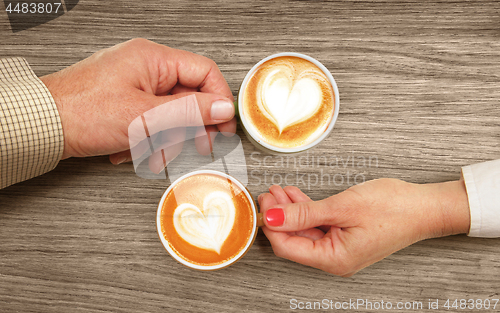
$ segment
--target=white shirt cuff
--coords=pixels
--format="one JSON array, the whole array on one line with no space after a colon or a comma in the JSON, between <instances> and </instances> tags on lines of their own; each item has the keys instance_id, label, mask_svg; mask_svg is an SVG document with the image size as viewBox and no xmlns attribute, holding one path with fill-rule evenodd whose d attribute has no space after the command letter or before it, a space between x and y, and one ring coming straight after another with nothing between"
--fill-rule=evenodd
<instances>
[{"instance_id":1,"label":"white shirt cuff","mask_svg":"<svg viewBox=\"0 0 500 313\"><path fill-rule=\"evenodd\" d=\"M500 237L500 160L495 160L463 167L462 172L468 196L470 212L470 225L469 236L476 237Z\"/></svg>"}]
</instances>

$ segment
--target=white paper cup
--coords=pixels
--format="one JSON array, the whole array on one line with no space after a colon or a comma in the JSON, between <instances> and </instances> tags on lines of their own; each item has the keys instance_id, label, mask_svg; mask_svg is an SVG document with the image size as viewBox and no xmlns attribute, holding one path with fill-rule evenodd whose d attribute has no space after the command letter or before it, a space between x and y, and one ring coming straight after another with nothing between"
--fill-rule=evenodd
<instances>
[{"instance_id":1,"label":"white paper cup","mask_svg":"<svg viewBox=\"0 0 500 313\"><path fill-rule=\"evenodd\" d=\"M157 230L160 240L164 247L173 258L185 266L198 270L207 271L218 270L230 266L243 257L249 250L255 240L259 226L263 226L262 214L257 212L256 206L251 194L246 187L234 178L222 172L211 170L198 170L182 176L172 183L167 189L160 200L157 211L157 217L156 221L157 225ZM210 174L220 176L229 180L240 188L250 202L253 216L253 221L252 232L244 248L233 258L221 264L207 266L191 263L179 256L171 247L168 241L164 236L162 232L161 215L164 202L170 191L181 181L188 177L199 174Z\"/></svg>"},{"instance_id":2,"label":"white paper cup","mask_svg":"<svg viewBox=\"0 0 500 313\"><path fill-rule=\"evenodd\" d=\"M339 92L335 81L329 70L325 66L315 59L309 56L303 54L291 52L280 53L274 54L263 59L252 67L245 77L240 87L238 95L238 113L241 121L242 127L249 140L258 148L263 151L274 154L284 154L299 153L312 148L318 144L329 135L333 128L339 113ZM320 137L308 144L299 147L291 148L283 148L274 146L262 140L258 134L257 135L251 126L250 128L250 123L246 118L244 114L244 91L249 80L257 69L265 62L272 59L285 56L288 56L302 58L314 64L324 72L332 87L334 94L334 110L332 118L328 127Z\"/></svg>"}]
</instances>

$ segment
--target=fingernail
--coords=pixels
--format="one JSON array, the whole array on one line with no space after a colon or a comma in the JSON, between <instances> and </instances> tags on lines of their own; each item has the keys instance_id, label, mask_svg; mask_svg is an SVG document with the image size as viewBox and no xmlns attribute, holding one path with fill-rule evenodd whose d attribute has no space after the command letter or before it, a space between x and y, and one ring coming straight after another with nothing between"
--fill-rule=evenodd
<instances>
[{"instance_id":1,"label":"fingernail","mask_svg":"<svg viewBox=\"0 0 500 313\"><path fill-rule=\"evenodd\" d=\"M265 218L268 225L271 226L279 226L283 225L285 216L284 217L284 213L283 209L279 208L272 208L274 209L269 209L265 214Z\"/></svg>"},{"instance_id":2,"label":"fingernail","mask_svg":"<svg viewBox=\"0 0 500 313\"><path fill-rule=\"evenodd\" d=\"M213 101L211 108L211 119L214 120L227 120L231 119L234 115L234 106L232 102L230 102L223 100L218 100L214 102Z\"/></svg>"},{"instance_id":3,"label":"fingernail","mask_svg":"<svg viewBox=\"0 0 500 313\"><path fill-rule=\"evenodd\" d=\"M127 161L127 157L122 157L121 159L120 157L116 163L116 165L122 164L123 163Z\"/></svg>"}]
</instances>

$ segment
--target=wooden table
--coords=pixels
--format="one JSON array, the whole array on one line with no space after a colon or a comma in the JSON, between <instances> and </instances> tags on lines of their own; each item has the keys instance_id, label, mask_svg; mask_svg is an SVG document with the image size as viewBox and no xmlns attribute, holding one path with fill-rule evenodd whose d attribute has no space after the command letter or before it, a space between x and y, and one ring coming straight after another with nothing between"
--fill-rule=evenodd
<instances>
[{"instance_id":1,"label":"wooden table","mask_svg":"<svg viewBox=\"0 0 500 313\"><path fill-rule=\"evenodd\" d=\"M50 22L28 30L12 33L5 14L0 12L0 57L24 56L39 76L63 69L101 49L135 37L141 37L206 56L216 61L235 95L247 71L262 58L276 52L293 51L308 54L320 60L334 75L340 91L340 114L332 134L311 152L300 172L340 174L336 183L313 186L298 185L316 201L339 192L354 184L346 178L358 174L358 181L390 176L417 183L439 182L459 179L461 166L500 158L500 1L173 1L130 0L116 1L82 0L73 10ZM458 236L429 240L412 245L363 270L351 278L341 278L276 257L262 231L249 252L241 261L225 270L207 273L190 270L176 263L163 248L157 236L155 225L156 206L168 184L162 180L145 180L135 175L131 164L112 166L106 157L63 160L53 172L0 191L0 312L270 312L290 310L290 301L357 300L404 302L421 301L424 309L411 311L428 311L428 299L439 299L441 311L446 299L489 299L500 298L500 240ZM255 196L266 191L274 174L294 172L293 165L281 167L259 164L266 154L250 156L256 150L240 130L250 175L249 189ZM372 160L372 164L361 167L349 163L333 166L311 162L313 156L337 157L340 162L362 157ZM267 175L267 183L257 181Z\"/></svg>"}]
</instances>

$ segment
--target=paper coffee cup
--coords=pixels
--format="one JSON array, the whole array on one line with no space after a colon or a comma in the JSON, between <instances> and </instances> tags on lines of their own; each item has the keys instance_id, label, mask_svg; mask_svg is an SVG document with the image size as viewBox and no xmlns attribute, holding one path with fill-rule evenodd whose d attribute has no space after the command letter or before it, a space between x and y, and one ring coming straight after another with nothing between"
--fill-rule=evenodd
<instances>
[{"instance_id":1,"label":"paper coffee cup","mask_svg":"<svg viewBox=\"0 0 500 313\"><path fill-rule=\"evenodd\" d=\"M242 127L250 142L251 142L259 149L265 152L275 154L284 154L299 153L305 151L314 147L327 137L332 130L337 119L339 111L339 92L335 81L329 70L325 66L315 59L309 56L303 54L291 52L284 52L282 53L274 54L263 59L252 67L245 77L239 89L237 107L236 111L241 121ZM288 57L300 57L301 58L310 62L317 66L324 73L331 85L333 91L334 105L332 116L328 126L320 136L311 142L301 146L290 148L284 148L275 146L263 140L257 133L251 125L244 112L244 93L249 81L257 69L265 62L280 57Z\"/></svg>"},{"instance_id":2,"label":"paper coffee cup","mask_svg":"<svg viewBox=\"0 0 500 313\"><path fill-rule=\"evenodd\" d=\"M175 260L188 267L198 270L206 271L222 269L233 264L243 257L248 251L252 245L256 237L259 226L263 226L262 218L262 214L257 212L257 208L252 196L246 187L236 179L222 172L211 170L199 170L187 174L179 178L170 185L163 195L159 203L157 213L157 229L160 240L166 250ZM235 255L229 259L219 264L211 265L202 265L193 261L188 260L187 258L180 255L178 247L175 246L174 241L179 239L172 238L171 243L167 237L163 233L165 230L162 221L165 221L164 211L165 202L171 191L180 183L187 179L191 178L196 175L213 175L224 179L237 186L237 189L241 191L251 205L251 219L248 220L250 233L247 240L242 244L243 248ZM189 248L194 251L198 248L189 244L182 247ZM178 208L184 204L176 202ZM196 188L192 194L197 194ZM238 223L245 222L239 219ZM205 221L201 221L206 227ZM238 226L234 223L234 227ZM182 241L182 243L188 243Z\"/></svg>"}]
</instances>

